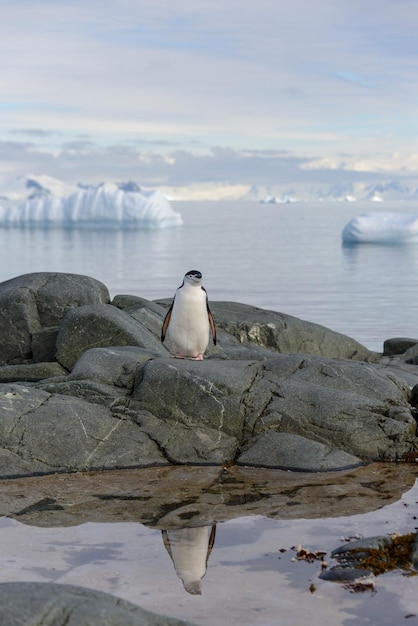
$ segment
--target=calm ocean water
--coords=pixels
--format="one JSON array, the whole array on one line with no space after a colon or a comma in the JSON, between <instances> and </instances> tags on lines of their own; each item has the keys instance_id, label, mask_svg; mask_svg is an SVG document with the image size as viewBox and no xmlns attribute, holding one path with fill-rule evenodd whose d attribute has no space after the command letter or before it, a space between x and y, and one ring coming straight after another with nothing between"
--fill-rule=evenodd
<instances>
[{"instance_id":1,"label":"calm ocean water","mask_svg":"<svg viewBox=\"0 0 418 626\"><path fill-rule=\"evenodd\" d=\"M128 293L151 299L172 296L187 269L200 269L204 274L204 284L211 300L227 300L238 301L286 313L321 324L355 338L371 349L381 350L384 339L397 336L418 337L418 244L394 245L365 244L352 246L342 246L341 231L348 220L362 212L374 210L418 213L418 205L414 203L304 203L269 205L255 203L209 202L177 202L172 207L183 215L184 227L151 231L0 229L0 282L24 273L39 271L73 272L93 276L106 284L112 295Z\"/></svg>"}]
</instances>

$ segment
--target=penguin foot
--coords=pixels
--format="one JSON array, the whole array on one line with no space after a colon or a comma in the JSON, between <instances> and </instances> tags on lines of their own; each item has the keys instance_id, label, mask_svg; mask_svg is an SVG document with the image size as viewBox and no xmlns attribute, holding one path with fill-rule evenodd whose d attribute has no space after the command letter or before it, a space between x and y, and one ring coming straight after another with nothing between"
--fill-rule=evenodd
<instances>
[{"instance_id":1,"label":"penguin foot","mask_svg":"<svg viewBox=\"0 0 418 626\"><path fill-rule=\"evenodd\" d=\"M203 354L199 354L195 357L191 357L191 360L199 361L203 360Z\"/></svg>"},{"instance_id":2,"label":"penguin foot","mask_svg":"<svg viewBox=\"0 0 418 626\"><path fill-rule=\"evenodd\" d=\"M180 353L176 353L173 357L174 358L183 359L187 358L185 356Z\"/></svg>"}]
</instances>

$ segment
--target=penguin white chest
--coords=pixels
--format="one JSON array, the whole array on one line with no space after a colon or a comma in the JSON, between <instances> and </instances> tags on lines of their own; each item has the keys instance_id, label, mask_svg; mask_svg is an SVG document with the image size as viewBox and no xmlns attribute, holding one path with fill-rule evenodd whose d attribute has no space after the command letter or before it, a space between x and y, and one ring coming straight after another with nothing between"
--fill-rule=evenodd
<instances>
[{"instance_id":1,"label":"penguin white chest","mask_svg":"<svg viewBox=\"0 0 418 626\"><path fill-rule=\"evenodd\" d=\"M183 356L195 357L204 353L209 342L209 322L207 308L206 294L203 288L185 285L178 289L175 297L169 326L167 331L167 335L178 353Z\"/></svg>"}]
</instances>

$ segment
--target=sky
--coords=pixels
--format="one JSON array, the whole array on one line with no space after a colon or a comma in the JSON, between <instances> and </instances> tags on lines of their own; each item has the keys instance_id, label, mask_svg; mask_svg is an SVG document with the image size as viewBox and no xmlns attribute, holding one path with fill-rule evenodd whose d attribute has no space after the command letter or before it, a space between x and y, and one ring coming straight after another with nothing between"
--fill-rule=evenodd
<instances>
[{"instance_id":1,"label":"sky","mask_svg":"<svg viewBox=\"0 0 418 626\"><path fill-rule=\"evenodd\" d=\"M29 173L47 174L69 182L134 181L147 187L201 190L224 186L239 192L252 185L271 186L297 182L329 184L345 181L389 180L418 181L418 12L415 0L0 0L0 179Z\"/></svg>"}]
</instances>

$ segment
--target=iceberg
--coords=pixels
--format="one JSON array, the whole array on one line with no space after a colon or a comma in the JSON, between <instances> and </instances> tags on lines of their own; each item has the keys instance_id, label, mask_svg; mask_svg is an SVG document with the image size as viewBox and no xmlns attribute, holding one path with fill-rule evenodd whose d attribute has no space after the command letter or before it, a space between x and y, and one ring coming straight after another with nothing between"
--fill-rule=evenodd
<instances>
[{"instance_id":1,"label":"iceberg","mask_svg":"<svg viewBox=\"0 0 418 626\"><path fill-rule=\"evenodd\" d=\"M102 184L95 187L89 187L76 192L67 197L59 197L50 195L31 198L16 206L0 207L0 227L52 227L75 228L144 228L153 229L170 227L182 225L181 215L173 210L167 198L159 191L127 191L115 184Z\"/></svg>"},{"instance_id":2,"label":"iceberg","mask_svg":"<svg viewBox=\"0 0 418 626\"><path fill-rule=\"evenodd\" d=\"M418 242L418 215L410 213L378 212L367 212L356 217L346 224L342 232L342 241L348 243L395 243Z\"/></svg>"}]
</instances>

